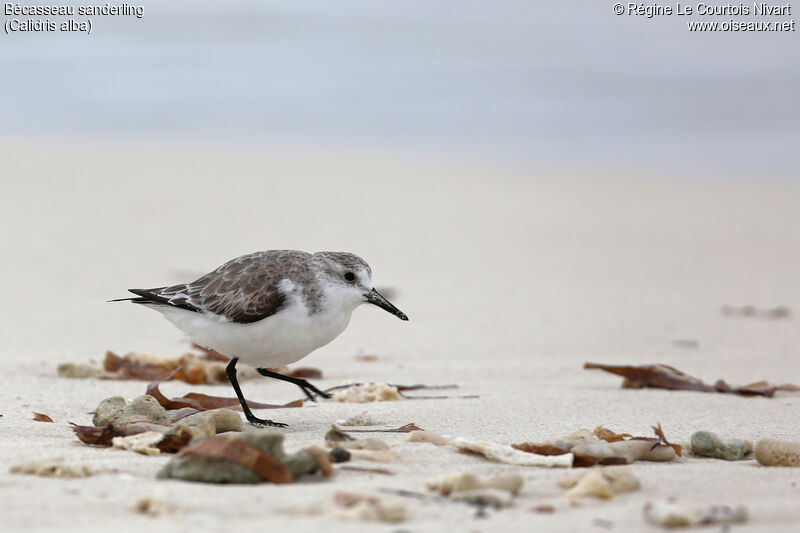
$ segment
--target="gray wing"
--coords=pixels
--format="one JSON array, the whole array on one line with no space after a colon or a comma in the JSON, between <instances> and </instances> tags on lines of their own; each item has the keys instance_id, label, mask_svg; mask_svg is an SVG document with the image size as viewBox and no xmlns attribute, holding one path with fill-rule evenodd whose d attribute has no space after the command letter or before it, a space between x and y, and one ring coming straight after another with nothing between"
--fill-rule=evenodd
<instances>
[{"instance_id":1,"label":"gray wing","mask_svg":"<svg viewBox=\"0 0 800 533\"><path fill-rule=\"evenodd\" d=\"M269 251L245 255L231 261L191 283L146 290L134 289L129 290L142 299L139 303L151 303L169 305L197 312L215 314L237 323L253 323L268 317L280 310L286 302L286 297L279 288L280 282L295 276L301 264L309 254L295 251Z\"/></svg>"}]
</instances>

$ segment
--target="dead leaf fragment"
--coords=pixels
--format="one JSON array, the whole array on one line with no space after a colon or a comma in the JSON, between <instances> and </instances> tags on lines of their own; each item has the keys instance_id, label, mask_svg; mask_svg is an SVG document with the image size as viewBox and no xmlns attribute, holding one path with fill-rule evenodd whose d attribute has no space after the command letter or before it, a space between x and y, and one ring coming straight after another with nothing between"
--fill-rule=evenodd
<instances>
[{"instance_id":1,"label":"dead leaf fragment","mask_svg":"<svg viewBox=\"0 0 800 533\"><path fill-rule=\"evenodd\" d=\"M77 425L71 422L73 431L80 440L86 444L106 447L111 446L114 437L125 436L125 433L110 425L105 427L85 426Z\"/></svg>"},{"instance_id":2,"label":"dead leaf fragment","mask_svg":"<svg viewBox=\"0 0 800 533\"><path fill-rule=\"evenodd\" d=\"M732 387L722 380L718 380L714 385L710 385L673 367L664 364L634 366L622 365L606 365L586 362L583 369L598 369L624 377L622 388L641 388L648 387L675 390L688 390L706 392L733 393L745 396L757 396L773 397L776 391L800 391L800 387L792 384L786 384L776 385L761 381L738 387Z\"/></svg>"},{"instance_id":3,"label":"dead leaf fragment","mask_svg":"<svg viewBox=\"0 0 800 533\"><path fill-rule=\"evenodd\" d=\"M191 408L200 411L222 408L227 408L241 410L240 404L238 398L211 396L199 393L189 393L179 398L168 399L159 389L159 382L153 382L148 385L146 393L151 396L155 397L162 406L168 410L173 410L187 408ZM248 400L248 405L253 409L269 409L299 407L303 406L303 400L297 400L283 405L265 404Z\"/></svg>"},{"instance_id":4,"label":"dead leaf fragment","mask_svg":"<svg viewBox=\"0 0 800 533\"><path fill-rule=\"evenodd\" d=\"M615 442L623 440L634 437L630 434L625 433L623 434L619 434L601 425L594 429L594 433L597 437L608 442Z\"/></svg>"},{"instance_id":5,"label":"dead leaf fragment","mask_svg":"<svg viewBox=\"0 0 800 533\"><path fill-rule=\"evenodd\" d=\"M33 412L33 420L35 421L52 423L53 419L49 416L45 414L36 412Z\"/></svg>"}]
</instances>

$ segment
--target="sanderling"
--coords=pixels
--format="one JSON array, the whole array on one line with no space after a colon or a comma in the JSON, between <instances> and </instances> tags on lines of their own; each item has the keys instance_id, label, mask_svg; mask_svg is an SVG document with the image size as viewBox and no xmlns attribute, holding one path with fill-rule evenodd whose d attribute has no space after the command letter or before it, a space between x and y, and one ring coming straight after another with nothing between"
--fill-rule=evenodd
<instances>
[{"instance_id":1,"label":"sanderling","mask_svg":"<svg viewBox=\"0 0 800 533\"><path fill-rule=\"evenodd\" d=\"M225 369L247 419L253 425L286 426L253 415L245 400L236 376L236 363L240 360L256 368L260 374L293 383L300 387L310 400L315 396L331 397L305 380L283 375L266 369L294 363L336 338L346 327L355 308L363 303L375 304L405 321L409 318L373 288L369 264L356 255L340 252L318 252L313 254L291 250L272 250L243 255L190 283L150 289L128 289L138 297L121 299L155 308L200 346L215 350L232 358Z\"/></svg>"}]
</instances>

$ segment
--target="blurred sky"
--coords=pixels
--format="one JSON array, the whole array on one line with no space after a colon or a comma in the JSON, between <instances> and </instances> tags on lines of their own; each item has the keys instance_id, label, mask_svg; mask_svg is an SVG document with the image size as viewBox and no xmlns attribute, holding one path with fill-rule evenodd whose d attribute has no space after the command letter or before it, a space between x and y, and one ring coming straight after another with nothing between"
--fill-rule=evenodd
<instances>
[{"instance_id":1,"label":"blurred sky","mask_svg":"<svg viewBox=\"0 0 800 533\"><path fill-rule=\"evenodd\" d=\"M145 17L93 17L93 34L25 33L0 36L0 137L170 141L335 147L476 155L512 161L617 169L651 169L678 176L691 167L719 175L795 178L800 148L800 58L797 31L786 33L725 32L691 33L685 20L714 20L708 17L638 17L613 15L611 1L579 0L570 2L492 1L256 0L182 1L144 2ZM753 20L788 20L792 17L748 17ZM87 4L49 1L63 6Z\"/></svg>"}]
</instances>

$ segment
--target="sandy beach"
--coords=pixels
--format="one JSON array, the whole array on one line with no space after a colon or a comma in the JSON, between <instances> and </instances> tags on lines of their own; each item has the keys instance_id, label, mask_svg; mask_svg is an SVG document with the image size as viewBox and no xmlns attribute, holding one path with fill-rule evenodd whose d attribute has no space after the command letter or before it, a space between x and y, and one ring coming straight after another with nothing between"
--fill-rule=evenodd
<instances>
[{"instance_id":1,"label":"sandy beach","mask_svg":"<svg viewBox=\"0 0 800 533\"><path fill-rule=\"evenodd\" d=\"M681 180L573 173L426 158L249 148L6 142L0 147L3 164L2 224L4 301L1 311L3 386L0 390L0 511L6 531L307 531L312 530L442 531L523 531L658 530L643 520L644 503L671 497L701 504L745 504L750 519L736 531L795 531L800 517L797 500L799 469L761 467L753 460L734 462L686 457L671 463L638 462L630 466L642 489L606 501L586 499L577 508L562 504L564 470L503 465L428 444L407 443L403 434L380 434L399 457L387 467L395 476L341 470L332 480L311 478L290 485L218 486L153 478L170 457L88 447L75 438L68 423L89 424L96 405L108 396L144 394L146 382L59 378L55 370L59 362L101 360L107 350L179 355L189 348L181 333L157 314L132 305L105 301L125 296L126 288L185 282L238 255L262 249L347 250L363 256L373 267L376 286L394 289L394 302L412 319L406 324L377 309L358 308L346 333L300 363L322 369L324 388L350 381L460 386L454 394L479 397L355 404L329 403L261 413L291 425L283 431L289 452L320 441L334 421L365 411L391 426L409 423L443 434L510 443L545 440L597 425L644 436L660 421L669 439L684 445L697 429L754 441L763 437L800 441L797 392L766 398L647 389L622 390L620 377L581 369L585 361L613 364L667 363L711 383L720 378L737 385L760 380L800 383L798 267L800 263L800 190L793 184L685 175ZM388 496L407 505L407 520L397 524L355 522L289 512L329 501L338 490L386 488L425 492L425 479L459 469L482 474L517 472L526 482L512 506L477 518L472 507ZM8 473L14 463L57 457L101 471L84 479L56 479ZM280 404L301 397L293 386L265 379L242 382L249 399ZM722 306L786 307L794 314L779 320L723 316ZM161 387L171 397L194 391L231 397L228 385L198 386L169 381ZM133 511L134 500L153 494L163 497L164 511L154 518ZM33 411L49 414L55 423L33 422ZM531 510L544 503L557 505L552 515ZM379 355L373 362L356 359L360 349Z\"/></svg>"}]
</instances>

